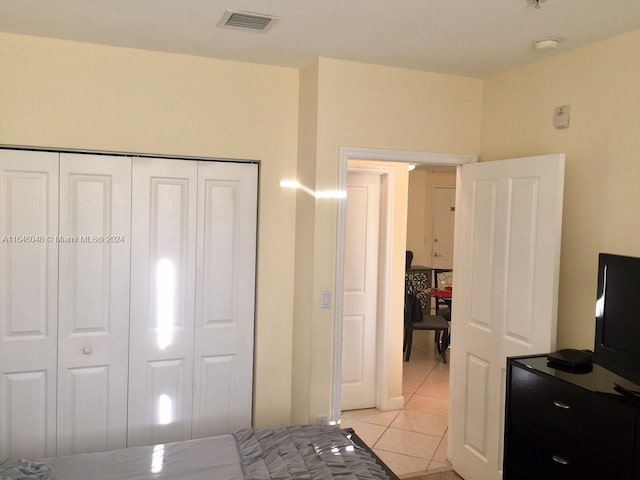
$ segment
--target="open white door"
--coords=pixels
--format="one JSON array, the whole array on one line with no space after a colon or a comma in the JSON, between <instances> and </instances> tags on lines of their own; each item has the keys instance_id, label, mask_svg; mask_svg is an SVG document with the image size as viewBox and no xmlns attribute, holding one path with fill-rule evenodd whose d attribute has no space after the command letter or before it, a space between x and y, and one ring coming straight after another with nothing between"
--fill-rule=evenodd
<instances>
[{"instance_id":1,"label":"open white door","mask_svg":"<svg viewBox=\"0 0 640 480\"><path fill-rule=\"evenodd\" d=\"M549 352L555 350L562 207L563 203L564 155L541 156L465 165L458 169L454 266L455 278L452 330L449 456L455 470L467 480L493 480L502 478L503 433L506 357Z\"/></svg>"},{"instance_id":2,"label":"open white door","mask_svg":"<svg viewBox=\"0 0 640 480\"><path fill-rule=\"evenodd\" d=\"M341 410L348 410L376 407L376 358L378 299L378 274L380 225L381 178L380 174L354 171L348 171L346 222L343 314L342 383L341 394Z\"/></svg>"}]
</instances>

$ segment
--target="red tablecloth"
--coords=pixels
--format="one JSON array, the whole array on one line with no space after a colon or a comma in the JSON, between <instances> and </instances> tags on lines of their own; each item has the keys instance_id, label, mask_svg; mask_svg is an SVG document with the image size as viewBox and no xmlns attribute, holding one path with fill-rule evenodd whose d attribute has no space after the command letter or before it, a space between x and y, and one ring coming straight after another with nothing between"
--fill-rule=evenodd
<instances>
[{"instance_id":1,"label":"red tablecloth","mask_svg":"<svg viewBox=\"0 0 640 480\"><path fill-rule=\"evenodd\" d=\"M439 289L431 289L427 291L427 294L431 296L446 299L451 299L452 297L452 289L451 287L447 287L447 288L443 290Z\"/></svg>"}]
</instances>

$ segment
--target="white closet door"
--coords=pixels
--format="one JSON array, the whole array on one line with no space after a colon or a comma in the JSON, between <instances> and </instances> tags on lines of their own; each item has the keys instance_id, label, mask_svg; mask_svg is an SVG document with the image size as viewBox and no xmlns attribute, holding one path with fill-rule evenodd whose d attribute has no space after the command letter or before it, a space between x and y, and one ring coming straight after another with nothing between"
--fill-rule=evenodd
<instances>
[{"instance_id":1,"label":"white closet door","mask_svg":"<svg viewBox=\"0 0 640 480\"><path fill-rule=\"evenodd\" d=\"M130 233L131 209L131 158L76 154L60 154L60 226L59 257L60 261L59 306L58 412L57 455L109 450L126 447L127 394L129 319Z\"/></svg>"},{"instance_id":2,"label":"white closet door","mask_svg":"<svg viewBox=\"0 0 640 480\"><path fill-rule=\"evenodd\" d=\"M255 269L257 204L257 165L200 161L198 165L198 227L196 273L196 302L194 360L194 390L193 437L199 437L224 433L251 425L252 411Z\"/></svg>"},{"instance_id":3,"label":"white closet door","mask_svg":"<svg viewBox=\"0 0 640 480\"><path fill-rule=\"evenodd\" d=\"M197 162L146 158L133 159L132 248L131 277L131 311L128 431L128 446L162 443L191 438L193 367L193 340L196 216Z\"/></svg>"},{"instance_id":4,"label":"white closet door","mask_svg":"<svg viewBox=\"0 0 640 480\"><path fill-rule=\"evenodd\" d=\"M0 425L0 461L7 458L50 456L56 454L56 369L58 260L56 238L58 231L58 153L0 150Z\"/></svg>"}]
</instances>

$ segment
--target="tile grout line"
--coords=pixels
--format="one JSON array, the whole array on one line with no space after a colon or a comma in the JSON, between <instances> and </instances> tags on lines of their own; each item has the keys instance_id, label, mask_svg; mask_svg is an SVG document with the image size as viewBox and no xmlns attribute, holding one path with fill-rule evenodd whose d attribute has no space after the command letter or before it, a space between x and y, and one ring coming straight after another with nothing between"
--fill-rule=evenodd
<instances>
[{"instance_id":1,"label":"tile grout line","mask_svg":"<svg viewBox=\"0 0 640 480\"><path fill-rule=\"evenodd\" d=\"M385 429L377 440L372 448L374 448L392 426L393 423L401 413L406 410L406 405L417 393L417 392L423 385L439 364L439 363L432 367L418 385L415 391L411 393L402 410L399 410L391 422L385 428ZM430 457L427 459L423 457L418 457L405 453L400 454L400 453L387 450L383 448L379 448L379 450L399 455L403 455L408 457L427 462L427 467L423 472L427 472L434 456L443 440L444 434L440 439L436 448ZM422 432L414 432L414 431L397 428L399 430L415 433L420 433L425 434ZM439 437L436 435L432 435L430 436Z\"/></svg>"},{"instance_id":2,"label":"tile grout line","mask_svg":"<svg viewBox=\"0 0 640 480\"><path fill-rule=\"evenodd\" d=\"M434 451L434 452L429 461L429 467L434 460L433 459L438 451L441 445L443 444L445 436L447 435L448 429L449 428L447 428L436 448ZM439 462L437 463L441 463L443 462Z\"/></svg>"},{"instance_id":3,"label":"tile grout line","mask_svg":"<svg viewBox=\"0 0 640 480\"><path fill-rule=\"evenodd\" d=\"M440 362L433 366L429 371L405 404L405 408L402 409L402 411L406 410L406 404L416 395L418 395L418 392L431 376L442 363ZM436 448L430 457L427 461L427 468L422 472L414 472L417 473L424 473L428 472L430 466L436 454L442 443L447 432L448 428L447 428L442 436L440 436L440 440ZM412 458L417 458L423 460L425 458L416 457L409 455L405 455ZM426 396L432 396L430 395L423 395ZM378 443L379 439L375 442ZM379 449L384 451L384 449Z\"/></svg>"},{"instance_id":4,"label":"tile grout line","mask_svg":"<svg viewBox=\"0 0 640 480\"><path fill-rule=\"evenodd\" d=\"M402 412L415 410L433 415L443 416L436 413L419 409L406 409L407 404L419 397L429 397L439 399L445 399L441 396L432 394L434 390L430 391L426 384L431 378L436 384L441 382L436 378L441 374L446 374L448 380L449 367L440 360L434 363L429 360L418 354L419 350L416 350L416 362L411 367L405 366L406 378L403 373L403 386L405 381L416 385L407 395L402 409L395 412L388 422L376 423L375 419L371 420L363 419L353 419L373 426L382 427L382 431L370 447L379 451L422 462L426 465L424 470L407 473L416 474L428 474L433 463L448 463L447 459L442 462L434 461L435 455L442 446L448 430L448 425L442 435L435 435L418 430L407 429L393 426L400 416ZM402 432L426 435L437 439L437 446L428 458L413 455L403 452L389 450L378 446L383 438L391 433L391 429ZM424 389L425 394L419 393L420 389ZM412 382L418 379L417 384ZM400 468L407 468L398 466Z\"/></svg>"}]
</instances>

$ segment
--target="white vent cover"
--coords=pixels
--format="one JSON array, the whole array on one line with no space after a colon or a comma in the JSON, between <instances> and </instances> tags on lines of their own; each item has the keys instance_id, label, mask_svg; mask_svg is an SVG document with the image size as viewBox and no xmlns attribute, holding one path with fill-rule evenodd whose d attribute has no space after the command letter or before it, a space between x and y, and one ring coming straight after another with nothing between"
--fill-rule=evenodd
<instances>
[{"instance_id":1,"label":"white vent cover","mask_svg":"<svg viewBox=\"0 0 640 480\"><path fill-rule=\"evenodd\" d=\"M240 12L227 10L217 25L218 27L223 28L246 31L260 32L267 33L280 18L261 14L244 12Z\"/></svg>"}]
</instances>

